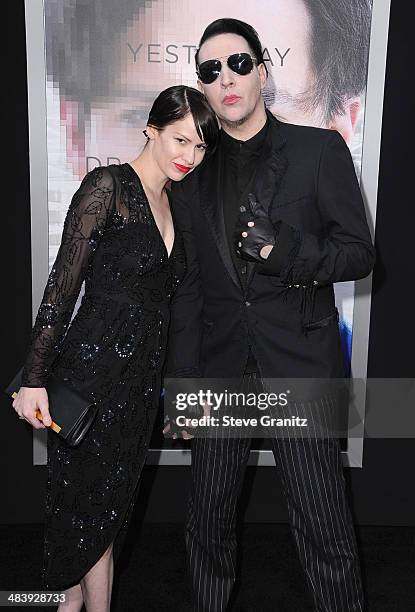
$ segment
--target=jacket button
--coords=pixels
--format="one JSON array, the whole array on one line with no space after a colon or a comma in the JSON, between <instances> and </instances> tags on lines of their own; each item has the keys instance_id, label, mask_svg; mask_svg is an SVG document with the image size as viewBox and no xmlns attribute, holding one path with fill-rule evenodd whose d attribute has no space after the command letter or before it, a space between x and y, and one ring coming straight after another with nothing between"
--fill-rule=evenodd
<instances>
[{"instance_id":1,"label":"jacket button","mask_svg":"<svg viewBox=\"0 0 415 612\"><path fill-rule=\"evenodd\" d=\"M242 205L242 206L239 207L239 209L241 213L246 212L246 207Z\"/></svg>"},{"instance_id":2,"label":"jacket button","mask_svg":"<svg viewBox=\"0 0 415 612\"><path fill-rule=\"evenodd\" d=\"M247 272L247 266L242 266L241 269L241 274L246 274Z\"/></svg>"},{"instance_id":3,"label":"jacket button","mask_svg":"<svg viewBox=\"0 0 415 612\"><path fill-rule=\"evenodd\" d=\"M245 305L248 307L251 306L251 302L247 301L245 301Z\"/></svg>"}]
</instances>

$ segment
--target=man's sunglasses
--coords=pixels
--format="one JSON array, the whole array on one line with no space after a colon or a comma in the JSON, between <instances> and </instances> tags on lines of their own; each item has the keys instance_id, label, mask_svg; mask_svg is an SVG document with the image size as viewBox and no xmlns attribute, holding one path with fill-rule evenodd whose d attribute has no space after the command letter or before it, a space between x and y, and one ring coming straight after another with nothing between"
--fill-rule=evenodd
<instances>
[{"instance_id":1,"label":"man's sunglasses","mask_svg":"<svg viewBox=\"0 0 415 612\"><path fill-rule=\"evenodd\" d=\"M257 62L257 60L253 58L247 53L237 53L230 55L227 59L227 64L230 69L237 74L243 76L247 75L253 70L254 66ZM212 59L201 63L198 67L197 74L200 80L204 84L211 84L217 79L220 74L222 67L222 62L218 59Z\"/></svg>"}]
</instances>

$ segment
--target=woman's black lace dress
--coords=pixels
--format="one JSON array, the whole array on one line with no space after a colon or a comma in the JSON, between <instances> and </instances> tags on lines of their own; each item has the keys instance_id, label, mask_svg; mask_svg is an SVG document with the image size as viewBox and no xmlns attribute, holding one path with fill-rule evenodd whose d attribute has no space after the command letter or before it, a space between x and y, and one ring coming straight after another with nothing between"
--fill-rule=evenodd
<instances>
[{"instance_id":1,"label":"woman's black lace dress","mask_svg":"<svg viewBox=\"0 0 415 612\"><path fill-rule=\"evenodd\" d=\"M134 502L159 401L161 372L164 361L169 320L169 300L185 273L185 258L182 237L177 231L173 247L169 257L138 176L129 164L96 168L86 176L72 200L65 222L61 245L49 278L33 330L30 350L25 366L23 386L44 387L50 373L67 380L85 396L91 398L98 406L97 419L79 446L72 448L48 430L48 477L46 508L44 587L50 589L65 589L77 583L98 560L113 540L115 557L120 549ZM86 288L80 308L70 323L83 280Z\"/></svg>"}]
</instances>

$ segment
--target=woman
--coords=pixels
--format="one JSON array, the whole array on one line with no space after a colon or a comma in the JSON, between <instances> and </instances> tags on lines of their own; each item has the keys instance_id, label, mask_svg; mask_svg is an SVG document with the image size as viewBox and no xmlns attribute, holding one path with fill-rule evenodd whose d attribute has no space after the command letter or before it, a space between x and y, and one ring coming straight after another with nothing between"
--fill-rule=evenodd
<instances>
[{"instance_id":1,"label":"woman","mask_svg":"<svg viewBox=\"0 0 415 612\"><path fill-rule=\"evenodd\" d=\"M22 386L13 404L17 414L38 429L51 424L46 387L49 374L65 379L98 406L98 415L80 446L70 447L52 432L48 432L48 481L46 511L44 582L48 590L66 590L70 604L61 607L66 612L79 611L84 603L88 612L109 610L112 584L113 558L119 552L137 492L137 486L145 458L158 405L161 371L165 355L170 299L185 273L185 257L182 237L175 230L165 186L169 180L180 181L201 163L206 152L214 149L219 134L215 116L202 95L191 87L175 86L161 92L150 111L146 133L148 140L141 154L131 163L97 168L87 174L72 200L65 222L60 249L50 275L33 330L31 345L25 366ZM76 316L70 321L81 286L85 279L85 294ZM37 408L41 412L44 425L35 417Z\"/></svg>"}]
</instances>

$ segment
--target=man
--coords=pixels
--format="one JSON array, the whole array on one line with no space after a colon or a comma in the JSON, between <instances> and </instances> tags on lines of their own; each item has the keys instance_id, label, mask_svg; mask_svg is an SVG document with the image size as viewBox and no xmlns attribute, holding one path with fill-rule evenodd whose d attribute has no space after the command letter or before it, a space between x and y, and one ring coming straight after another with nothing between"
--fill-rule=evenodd
<instances>
[{"instance_id":1,"label":"man","mask_svg":"<svg viewBox=\"0 0 415 612\"><path fill-rule=\"evenodd\" d=\"M258 36L250 25L234 19L219 19L205 28L196 57L198 84L216 113L223 129L217 153L184 183L173 187L175 220L184 234L187 250L188 276L175 296L172 312L168 374L173 376L244 379L249 384L257 377L323 378L342 377L344 372L332 283L365 277L373 268L374 252L350 152L337 131L291 125L277 120L265 108L262 93L268 77ZM316 610L328 612L352 612L364 609L359 564L351 517L346 500L338 440L295 440L278 438L271 440L276 463L281 473L293 533ZM249 439L216 439L195 438L192 443L192 483L186 529L186 541L195 610L225 611L235 579L235 511L251 446Z\"/></svg>"}]
</instances>

